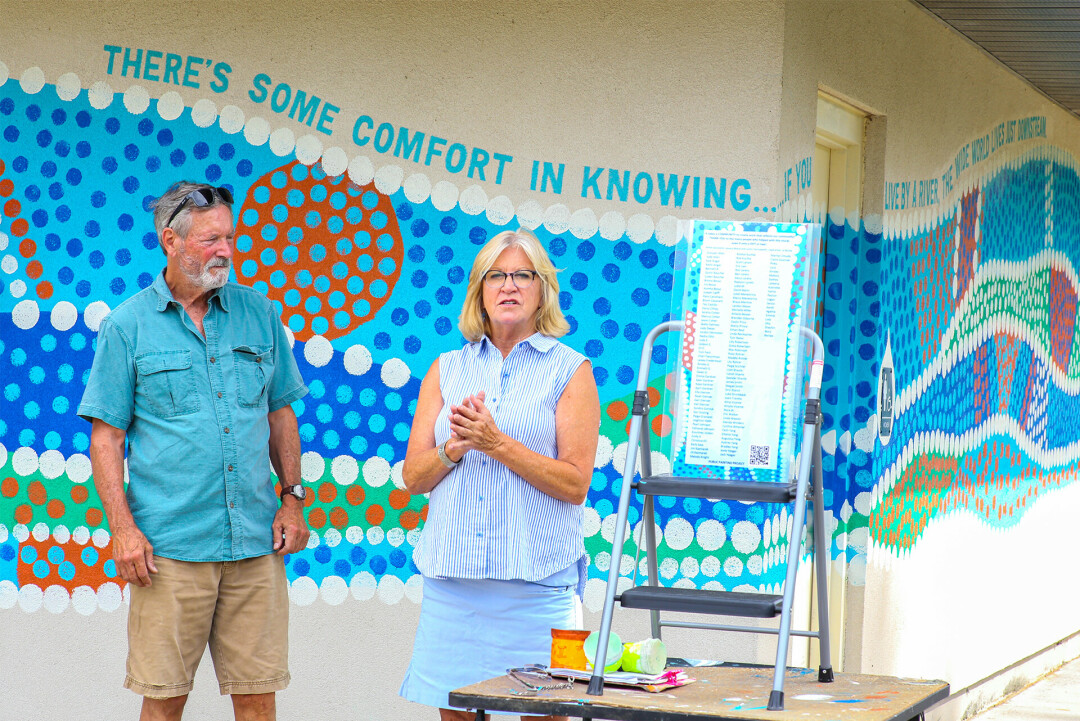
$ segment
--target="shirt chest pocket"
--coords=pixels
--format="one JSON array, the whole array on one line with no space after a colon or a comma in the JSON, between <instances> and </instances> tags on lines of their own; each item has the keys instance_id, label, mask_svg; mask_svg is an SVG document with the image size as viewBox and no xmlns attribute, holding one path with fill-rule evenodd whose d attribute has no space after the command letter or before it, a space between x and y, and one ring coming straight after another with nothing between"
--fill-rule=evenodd
<instances>
[{"instance_id":1,"label":"shirt chest pocket","mask_svg":"<svg viewBox=\"0 0 1080 721\"><path fill-rule=\"evenodd\" d=\"M137 389L146 399L152 411L159 416L165 418L172 418L196 412L200 406L196 390L196 381L193 370L190 351L186 350L147 353L136 358L136 366L139 378Z\"/></svg>"},{"instance_id":2,"label":"shirt chest pocket","mask_svg":"<svg viewBox=\"0 0 1080 721\"><path fill-rule=\"evenodd\" d=\"M267 405L267 390L274 368L270 346L241 345L234 347L233 352L237 389L238 404L243 407L259 407Z\"/></svg>"}]
</instances>

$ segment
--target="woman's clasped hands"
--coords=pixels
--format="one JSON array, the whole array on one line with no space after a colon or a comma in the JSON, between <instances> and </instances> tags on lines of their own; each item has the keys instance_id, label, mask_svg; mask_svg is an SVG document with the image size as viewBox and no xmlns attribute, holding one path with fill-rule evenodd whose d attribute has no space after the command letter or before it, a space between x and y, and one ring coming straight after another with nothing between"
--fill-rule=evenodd
<instances>
[{"instance_id":1,"label":"woman's clasped hands","mask_svg":"<svg viewBox=\"0 0 1080 721\"><path fill-rule=\"evenodd\" d=\"M490 456L505 442L506 438L498 428L490 411L484 403L485 393L481 391L477 394L468 396L458 405L451 405L449 415L450 428L452 435L451 444L456 445L465 451L476 450ZM454 444L454 438L461 443Z\"/></svg>"}]
</instances>

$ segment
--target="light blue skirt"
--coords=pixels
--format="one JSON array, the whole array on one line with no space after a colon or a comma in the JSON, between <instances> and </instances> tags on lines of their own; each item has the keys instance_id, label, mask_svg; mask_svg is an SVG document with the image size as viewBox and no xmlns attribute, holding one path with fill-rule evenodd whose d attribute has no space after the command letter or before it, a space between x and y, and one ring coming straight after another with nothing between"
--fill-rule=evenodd
<instances>
[{"instance_id":1,"label":"light blue skirt","mask_svg":"<svg viewBox=\"0 0 1080 721\"><path fill-rule=\"evenodd\" d=\"M411 662L398 694L408 700L440 708L450 708L447 694L459 688L505 674L508 668L535 663L549 664L552 628L577 628L579 621L574 586L550 586L518 580L439 579L424 577L423 601Z\"/></svg>"}]
</instances>

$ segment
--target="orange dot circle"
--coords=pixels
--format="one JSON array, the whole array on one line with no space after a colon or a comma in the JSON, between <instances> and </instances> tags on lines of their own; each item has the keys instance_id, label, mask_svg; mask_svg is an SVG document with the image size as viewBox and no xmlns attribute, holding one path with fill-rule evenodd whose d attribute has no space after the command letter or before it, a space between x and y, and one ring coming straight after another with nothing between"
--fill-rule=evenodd
<instances>
[{"instance_id":1,"label":"orange dot circle","mask_svg":"<svg viewBox=\"0 0 1080 721\"><path fill-rule=\"evenodd\" d=\"M428 515L428 506L426 503L422 508L419 515L422 521L426 522Z\"/></svg>"},{"instance_id":2,"label":"orange dot circle","mask_svg":"<svg viewBox=\"0 0 1080 721\"><path fill-rule=\"evenodd\" d=\"M347 526L349 522L349 515L342 507L338 506L331 510L329 518L332 525L337 528L343 528Z\"/></svg>"},{"instance_id":3,"label":"orange dot circle","mask_svg":"<svg viewBox=\"0 0 1080 721\"><path fill-rule=\"evenodd\" d=\"M36 251L36 244L31 238L25 238L19 245L19 252L23 257L28 258L34 255Z\"/></svg>"},{"instance_id":4,"label":"orange dot circle","mask_svg":"<svg viewBox=\"0 0 1080 721\"><path fill-rule=\"evenodd\" d=\"M394 489L389 495L389 503L392 508L399 510L405 507L411 499L411 494L401 489Z\"/></svg>"},{"instance_id":5,"label":"orange dot circle","mask_svg":"<svg viewBox=\"0 0 1080 721\"><path fill-rule=\"evenodd\" d=\"M3 205L3 211L6 216L11 217L18 215L21 209L21 205L17 199L10 199Z\"/></svg>"},{"instance_id":6,"label":"orange dot circle","mask_svg":"<svg viewBox=\"0 0 1080 721\"><path fill-rule=\"evenodd\" d=\"M22 237L28 232L29 226L28 221L22 217L12 222L11 229L11 233L16 237Z\"/></svg>"},{"instance_id":7,"label":"orange dot circle","mask_svg":"<svg viewBox=\"0 0 1080 721\"><path fill-rule=\"evenodd\" d=\"M353 505L358 505L362 503L365 497L364 489L358 485L351 485L346 493L346 497L349 503Z\"/></svg>"},{"instance_id":8,"label":"orange dot circle","mask_svg":"<svg viewBox=\"0 0 1080 721\"><path fill-rule=\"evenodd\" d=\"M41 281L36 287L36 291L39 298L44 299L49 299L53 294L53 287L51 283L47 281Z\"/></svg>"},{"instance_id":9,"label":"orange dot circle","mask_svg":"<svg viewBox=\"0 0 1080 721\"><path fill-rule=\"evenodd\" d=\"M65 512L65 507L63 502L59 498L54 498L47 503L46 510L48 515L52 518L56 519L62 517Z\"/></svg>"},{"instance_id":10,"label":"orange dot circle","mask_svg":"<svg viewBox=\"0 0 1080 721\"><path fill-rule=\"evenodd\" d=\"M629 413L629 409L627 405L624 401L618 400L620 401L614 401L607 406L607 412L610 418L616 421L620 421L626 418Z\"/></svg>"},{"instance_id":11,"label":"orange dot circle","mask_svg":"<svg viewBox=\"0 0 1080 721\"><path fill-rule=\"evenodd\" d=\"M384 519L385 515L384 509L380 505L374 504L369 506L365 514L366 519L370 525L375 526L380 525Z\"/></svg>"},{"instance_id":12,"label":"orange dot circle","mask_svg":"<svg viewBox=\"0 0 1080 721\"><path fill-rule=\"evenodd\" d=\"M7 477L0 484L0 494L7 498L11 498L15 496L19 489L19 484L13 477Z\"/></svg>"},{"instance_id":13,"label":"orange dot circle","mask_svg":"<svg viewBox=\"0 0 1080 721\"><path fill-rule=\"evenodd\" d=\"M41 481L32 481L28 488L28 497L31 502L36 505L43 505L47 500L47 493L45 488Z\"/></svg>"},{"instance_id":14,"label":"orange dot circle","mask_svg":"<svg viewBox=\"0 0 1080 721\"><path fill-rule=\"evenodd\" d=\"M327 519L325 511L321 508L316 508L309 512L308 519L309 525L317 529L321 529L326 525Z\"/></svg>"},{"instance_id":15,"label":"orange dot circle","mask_svg":"<svg viewBox=\"0 0 1080 721\"><path fill-rule=\"evenodd\" d=\"M659 402L660 398L660 394L659 390L653 387L648 387L648 395L650 407L656 407Z\"/></svg>"},{"instance_id":16,"label":"orange dot circle","mask_svg":"<svg viewBox=\"0 0 1080 721\"><path fill-rule=\"evenodd\" d=\"M313 505L315 499L314 494L308 493L305 498L304 503L304 507L309 507Z\"/></svg>"},{"instance_id":17,"label":"orange dot circle","mask_svg":"<svg viewBox=\"0 0 1080 721\"><path fill-rule=\"evenodd\" d=\"M41 276L43 271L42 263L38 260L33 260L27 264L26 272L28 277L35 280Z\"/></svg>"},{"instance_id":18,"label":"orange dot circle","mask_svg":"<svg viewBox=\"0 0 1080 721\"><path fill-rule=\"evenodd\" d=\"M77 484L72 486L71 495L73 501L78 504L84 503L88 498L88 491L85 486Z\"/></svg>"},{"instance_id":19,"label":"orange dot circle","mask_svg":"<svg viewBox=\"0 0 1080 721\"><path fill-rule=\"evenodd\" d=\"M660 437L666 437L671 432L672 424L671 418L666 414L661 414L653 418L651 422L651 426L653 433Z\"/></svg>"},{"instance_id":20,"label":"orange dot circle","mask_svg":"<svg viewBox=\"0 0 1080 721\"><path fill-rule=\"evenodd\" d=\"M330 503L337 497L337 489L334 483L327 481L320 486L318 490L318 496L320 501L324 503Z\"/></svg>"},{"instance_id":21,"label":"orange dot circle","mask_svg":"<svg viewBox=\"0 0 1080 721\"><path fill-rule=\"evenodd\" d=\"M16 522L26 525L30 524L33 518L33 513L31 507L24 503L16 508L14 515Z\"/></svg>"},{"instance_id":22,"label":"orange dot circle","mask_svg":"<svg viewBox=\"0 0 1080 721\"><path fill-rule=\"evenodd\" d=\"M418 526L420 518L418 513L414 511L405 511L400 514L399 522L402 528L406 530L413 530Z\"/></svg>"},{"instance_id":23,"label":"orange dot circle","mask_svg":"<svg viewBox=\"0 0 1080 721\"><path fill-rule=\"evenodd\" d=\"M10 179L6 179L0 182L0 196L6 197L10 196L14 189L14 182Z\"/></svg>"},{"instance_id":24,"label":"orange dot circle","mask_svg":"<svg viewBox=\"0 0 1080 721\"><path fill-rule=\"evenodd\" d=\"M98 526L102 523L103 517L102 510L95 508L91 508L86 511L85 517L88 526L94 527Z\"/></svg>"}]
</instances>

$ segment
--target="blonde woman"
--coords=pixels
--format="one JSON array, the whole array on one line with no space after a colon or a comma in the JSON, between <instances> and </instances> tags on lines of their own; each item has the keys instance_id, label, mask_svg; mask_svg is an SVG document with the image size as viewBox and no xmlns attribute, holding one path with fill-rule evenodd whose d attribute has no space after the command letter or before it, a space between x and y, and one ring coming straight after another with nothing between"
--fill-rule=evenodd
<instances>
[{"instance_id":1,"label":"blonde woman","mask_svg":"<svg viewBox=\"0 0 1080 721\"><path fill-rule=\"evenodd\" d=\"M591 479L598 439L600 412L597 388L587 358L557 340L569 327L559 308L557 271L536 236L525 230L500 232L481 249L472 267L458 327L469 344L440 356L431 366L421 386L403 470L404 482L411 493L430 493L428 517L414 559L424 578L424 595L411 663L400 692L404 698L440 708L441 719L471 719L473 715L447 708L449 691L505 673L508 668L547 660L550 648L550 628L577 628L586 559L581 529L582 508Z\"/></svg>"}]
</instances>

